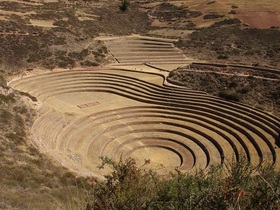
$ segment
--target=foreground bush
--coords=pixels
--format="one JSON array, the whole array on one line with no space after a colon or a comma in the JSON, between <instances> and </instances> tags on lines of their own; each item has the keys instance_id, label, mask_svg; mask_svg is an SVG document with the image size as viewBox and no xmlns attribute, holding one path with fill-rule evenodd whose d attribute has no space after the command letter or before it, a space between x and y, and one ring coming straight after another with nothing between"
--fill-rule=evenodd
<instances>
[{"instance_id":1,"label":"foreground bush","mask_svg":"<svg viewBox=\"0 0 280 210\"><path fill-rule=\"evenodd\" d=\"M86 210L97 209L196 209L279 209L280 189L280 173L271 166L253 166L244 160L221 166L212 166L207 172L199 170L191 174L184 174L177 170L167 178L158 175L155 171L146 169L147 161L142 167L137 167L133 159L121 160L117 162L107 158L103 158L103 164L101 168L106 165L110 166L113 170L110 174L105 176L105 180L96 184L93 191L93 199L87 202Z\"/></svg>"}]
</instances>

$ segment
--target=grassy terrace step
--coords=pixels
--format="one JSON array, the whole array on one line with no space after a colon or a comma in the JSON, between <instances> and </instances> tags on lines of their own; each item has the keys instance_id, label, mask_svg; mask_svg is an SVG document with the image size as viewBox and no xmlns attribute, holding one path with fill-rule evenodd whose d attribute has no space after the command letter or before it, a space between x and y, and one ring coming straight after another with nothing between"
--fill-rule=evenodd
<instances>
[{"instance_id":1,"label":"grassy terrace step","mask_svg":"<svg viewBox=\"0 0 280 210\"><path fill-rule=\"evenodd\" d=\"M114 40L104 41L104 43L108 46L113 47L111 46L119 47L125 45L123 46L136 45L141 45L146 46L144 45L160 47L161 46L170 46L174 47L174 45L172 43L168 42L164 42L153 40L146 40L132 39L128 39L124 41L125 40L119 39Z\"/></svg>"},{"instance_id":2,"label":"grassy terrace step","mask_svg":"<svg viewBox=\"0 0 280 210\"><path fill-rule=\"evenodd\" d=\"M95 121L98 121L100 125L104 125L105 123L115 123L114 120L119 120L123 121L128 118L132 118L137 117L137 118L146 117L151 118L157 117L161 117L163 124L165 121L174 120L181 121L182 124L190 123L194 123L198 126L204 127L206 129L210 130L215 133L216 133L224 138L222 145L226 142L230 143L229 148L232 148L235 152L238 159L238 149L241 149L240 144L245 145L243 150L247 151L248 149L244 141L246 137L238 133L238 131L233 132L234 129L229 129L232 127L227 127L220 125L219 121L215 122L211 119L204 118L199 115L195 115L187 114L183 112L177 112L169 110L169 111L165 110L163 106L161 111L159 106L155 109L149 110L141 109L141 111L133 111L133 109L127 108L123 112L119 113L120 112L113 111L111 115L102 116L102 118L94 116L94 114L89 116L83 120L82 119L78 120L81 122L75 122L75 128L79 127L83 128L83 125L88 127L88 129L93 129L90 127L98 126ZM70 127L70 131L71 130L79 135L78 131ZM227 135L234 137L235 144ZM130 114L123 113L127 111L133 115L127 116ZM250 159L250 154L246 152L248 155L248 159ZM225 131L228 135L224 134ZM159 112L162 115L158 115ZM106 124L107 128L109 126ZM206 123L208 120L208 124ZM90 124L93 123L94 125Z\"/></svg>"},{"instance_id":3,"label":"grassy terrace step","mask_svg":"<svg viewBox=\"0 0 280 210\"><path fill-rule=\"evenodd\" d=\"M96 117L96 114L90 115L90 119L98 120L102 119L102 123L113 120L112 118L117 117L117 119L121 118L122 120L127 117L134 117L132 116L138 117L145 116L154 117L158 116L162 117L164 122L167 119L179 120L182 121L182 124L189 122L197 124L215 132L220 135L229 142L232 146L233 150L235 150L237 156L238 152L231 139L228 138L219 131L220 129L223 130L227 131L227 129L223 126L221 126L219 121L215 122L211 118L209 119L199 115L192 114L188 112L184 112L183 110L176 110L172 109L166 110L166 108L164 107L129 107L127 108L117 112L117 110L113 110L112 114L108 114L108 111L105 116L98 117L98 114Z\"/></svg>"},{"instance_id":4,"label":"grassy terrace step","mask_svg":"<svg viewBox=\"0 0 280 210\"><path fill-rule=\"evenodd\" d=\"M142 148L147 146L147 147L151 146L166 147L173 152L177 154L180 158L180 163L177 165L179 166L181 170L188 170L192 168L196 165L201 166L207 162L201 158L197 158L197 150L192 150L195 148L191 148L182 142L177 141L173 138L169 138L152 135L148 135L150 136L144 136L127 140L122 140L123 143L121 143L117 145L113 148L114 149L105 153L109 155L109 157L116 158L120 157L121 155L128 156L134 151L130 152L132 147L133 148Z\"/></svg>"},{"instance_id":5,"label":"grassy terrace step","mask_svg":"<svg viewBox=\"0 0 280 210\"><path fill-rule=\"evenodd\" d=\"M118 157L122 156L125 158L130 157L136 151L140 149L144 149L154 147L164 148L167 150L169 150L177 155L180 159L177 166L180 170L188 170L192 169L196 164L200 167L203 163L196 162L196 157L195 152L191 150L188 146L183 144L179 142L177 142L172 139L158 137L144 137L143 139L139 138L133 139L132 140L124 141L124 143L117 145L114 148L113 152L112 152L114 155L108 157L112 157L113 159L120 158ZM141 144L143 145L139 145L139 142L143 143ZM127 148L126 147L130 149L124 149L122 148Z\"/></svg>"},{"instance_id":6,"label":"grassy terrace step","mask_svg":"<svg viewBox=\"0 0 280 210\"><path fill-rule=\"evenodd\" d=\"M102 121L98 123L92 120L92 124L86 125L90 128L98 128L98 126L102 126L106 125L106 130L104 130L104 133L108 131L112 132L108 129L112 127L117 128L115 124L123 126L127 126L128 128L136 123L139 123L141 119L147 123L148 125L151 121L152 122L150 117L154 117L154 118L159 120L153 123L155 124L158 123L159 125L164 126L174 126L174 123L176 123L176 119L169 119L163 118L160 116L154 115L140 116L134 115L138 117L137 119L134 119L133 116L128 117L119 119L111 120L110 120L106 122ZM199 125L195 125L190 122L184 122L189 125L180 125L183 124L183 121L180 122L179 123L178 128L186 129L186 130L198 133L203 136L204 135L199 132L201 131L197 131L196 127L199 127ZM213 138L209 136L209 138L212 142L216 142L216 140L212 139ZM209 130L209 133L211 133L213 137L217 134L213 133ZM208 134L203 137L208 138Z\"/></svg>"},{"instance_id":7,"label":"grassy terrace step","mask_svg":"<svg viewBox=\"0 0 280 210\"><path fill-rule=\"evenodd\" d=\"M163 147L167 148L180 157L180 162L173 166L174 171L174 167L180 167L181 170L188 170L194 168L206 168L208 163L206 154L201 149L198 145L195 144L191 141L184 141L180 140L180 136L173 133L160 133L160 131L155 135L153 130L141 130L142 137L136 137L130 133L124 136L119 137L117 142L109 142L112 144L111 147L107 147L108 150L102 153L106 155L113 158L117 158L122 155L124 157L133 155L133 151L141 148L145 148L150 149L150 147ZM158 135L164 135L166 137L164 138ZM138 158L134 155L133 157ZM164 164L163 162L160 163Z\"/></svg>"},{"instance_id":8,"label":"grassy terrace step","mask_svg":"<svg viewBox=\"0 0 280 210\"><path fill-rule=\"evenodd\" d=\"M64 82L68 78L64 77L62 82L60 78L57 80L52 78L46 78L46 80L48 80L46 84L48 85L46 86L43 83L42 86L44 87L56 85L54 83L58 82L60 83ZM73 81L79 79L78 81L76 82L83 82L88 80L89 81L94 80L94 78L87 78L92 76L90 75L87 76L85 80L80 79L80 78L76 78L77 76L76 74L70 77L73 78ZM165 94L167 94L166 89L162 89L161 87L154 85L155 86L151 86L151 88L156 88L165 92ZM142 81L136 80L130 80L134 83L139 83L140 81L140 84L149 84ZM30 85L31 87L30 89L32 89L38 85L37 83L39 80L40 79L36 79L34 86ZM177 90L174 88L167 92L170 92L174 95ZM219 103L229 103L223 100L219 100ZM109 76L107 75L102 75L102 77L106 78ZM191 91L187 91L185 92L190 94L193 92ZM26 85L30 84L30 81L28 81L27 83L26 81ZM51 79L52 81L53 82L48 81ZM40 81L41 84L44 81ZM232 103L229 104L232 106ZM199 92L195 92L196 94ZM26 90L27 92L28 90L28 89ZM96 75L91 75L94 76ZM71 82L70 80L69 82ZM203 94L205 94L204 92Z\"/></svg>"},{"instance_id":9,"label":"grassy terrace step","mask_svg":"<svg viewBox=\"0 0 280 210\"><path fill-rule=\"evenodd\" d=\"M124 50L114 53L115 56L120 57L124 57L124 56L128 58L131 57L128 55L131 55L133 57L143 57L146 55L145 59L146 57L147 59L147 55L152 56L156 56L160 55L165 56L170 56L175 55L182 58L187 58L179 51L169 50L165 48L159 50L155 50L151 48L152 49L147 48L145 49L140 48L140 49L136 51L133 49Z\"/></svg>"},{"instance_id":10,"label":"grassy terrace step","mask_svg":"<svg viewBox=\"0 0 280 210\"><path fill-rule=\"evenodd\" d=\"M147 53L143 52L143 55L130 55L130 56L126 54L118 55L118 60L130 61L131 60L138 60L142 59L149 60L154 60L159 58L168 59L183 60L186 58L179 55L181 54L171 53L167 54L157 53L151 54L153 53ZM149 58L147 58L147 55L149 55Z\"/></svg>"},{"instance_id":11,"label":"grassy terrace step","mask_svg":"<svg viewBox=\"0 0 280 210\"><path fill-rule=\"evenodd\" d=\"M57 132L63 128L65 121L59 113L51 112L52 111L48 112L44 115L38 118L35 122L32 128L33 137L39 140L44 143L42 144L48 145L49 148L54 148L55 143L56 145L55 138L56 134L53 132Z\"/></svg>"},{"instance_id":12,"label":"grassy terrace step","mask_svg":"<svg viewBox=\"0 0 280 210\"><path fill-rule=\"evenodd\" d=\"M146 63L140 71L114 68L95 68L84 70L58 71L24 78L20 80L11 82L10 86L21 91L26 92L35 97L44 104L32 128L34 141L41 149L54 156L65 165L77 171L81 170L96 172L95 168L99 163L99 156L108 156L114 158L131 156L140 162L144 159L151 159L152 167L157 167L158 163L163 163L169 171L177 167L184 171L195 170L199 168L205 168L214 163L223 164L228 158L229 162L233 157L238 161L243 153L251 163L258 164L263 161L279 164L275 142L280 132L280 120L276 117L242 104L229 102L216 97L210 96L200 91L194 91L187 88L172 86L165 82L165 76L160 74L143 72L149 68L149 72L154 70L152 66L148 67L148 63L159 64L179 64L190 62L172 42L174 40L134 36L124 38L101 37L102 40L119 63L113 65L125 65ZM160 68L154 72L162 72Z\"/></svg>"},{"instance_id":13,"label":"grassy terrace step","mask_svg":"<svg viewBox=\"0 0 280 210\"><path fill-rule=\"evenodd\" d=\"M50 139L45 139L44 136L48 131L48 127L52 122L52 120L57 120L55 119L59 117L57 116L53 117L55 116L49 117L51 116L50 111L48 112L42 116L38 118L35 122L32 127L33 138L37 140L36 144L38 141L41 146L43 145L43 148L49 148L50 146Z\"/></svg>"},{"instance_id":14,"label":"grassy terrace step","mask_svg":"<svg viewBox=\"0 0 280 210\"><path fill-rule=\"evenodd\" d=\"M10 84L15 88L18 88L19 85L21 89L24 88L28 88L31 83L34 82L34 88L38 87L39 86L35 86L40 80L40 84L41 83L45 81L49 84L53 81L61 81L61 78L62 79L75 78L73 79L86 78L96 76L108 76L127 79L125 80L135 81L152 85L154 88L158 88L158 85L144 81L142 80L144 79L138 79L138 77L145 76L153 77L157 77L160 81L159 85L162 85L164 78L163 76L155 73L149 73L139 72L131 70L115 69L103 69L102 72L98 69L94 69L90 70L65 71L48 73L43 75L37 75L30 77L26 77L20 80L15 81ZM170 89L174 92L175 91L188 91L189 89L182 87L163 87L166 89ZM193 91L196 92L205 93L201 91ZM160 79L158 78L162 78L162 80Z\"/></svg>"},{"instance_id":15,"label":"grassy terrace step","mask_svg":"<svg viewBox=\"0 0 280 210\"><path fill-rule=\"evenodd\" d=\"M131 88L135 88L134 87L130 87L122 85L123 83L122 84L118 84L118 87L123 86L121 87L128 88L131 90ZM114 84L110 84L106 81L103 83L109 87L111 87L109 86ZM65 89L69 88L70 89L74 89L77 87L71 86L70 86L66 88ZM80 86L77 88L87 88L87 86ZM58 87L60 90L58 91L62 91L63 89L64 88ZM46 89L47 92L52 92L54 91L50 90ZM174 98L168 98L171 100L172 99L174 102ZM97 86L97 85L95 82L94 84ZM92 85L91 82L90 85ZM131 84L132 86L134 85L132 84ZM55 85L52 86L55 87ZM136 91L139 92L139 90ZM146 94L148 93L143 93ZM60 82L59 84L61 84ZM113 86L112 88L114 88ZM147 96L146 97L147 99Z\"/></svg>"},{"instance_id":16,"label":"grassy terrace step","mask_svg":"<svg viewBox=\"0 0 280 210\"><path fill-rule=\"evenodd\" d=\"M138 44L145 45L149 45L166 46L173 46L173 43L167 42L163 42L155 40L149 40L133 39L129 39L125 40L121 39L117 39L113 40L105 40L104 42L107 46L110 45L110 46L114 45L119 46L120 44L123 45Z\"/></svg>"},{"instance_id":17,"label":"grassy terrace step","mask_svg":"<svg viewBox=\"0 0 280 210\"><path fill-rule=\"evenodd\" d=\"M184 62L187 60L180 50L174 46L174 44L170 41L162 41L155 39L145 39L138 37L129 37L125 39L115 38L117 39L104 40L105 44L110 51L118 62L123 63L136 63L140 62L140 63L146 62L161 63L172 63L174 64ZM165 59L162 57L158 59L161 55L166 57Z\"/></svg>"},{"instance_id":18,"label":"grassy terrace step","mask_svg":"<svg viewBox=\"0 0 280 210\"><path fill-rule=\"evenodd\" d=\"M178 50L174 50L174 48L170 47L159 47L156 49L155 49L152 47L147 46L143 47L144 46L140 46L136 48L127 48L121 51L118 51L114 52L116 56L117 55L121 55L131 53L133 55L138 55L144 53L156 54L157 53L163 54L174 53L181 55L183 55L183 53L182 52Z\"/></svg>"},{"instance_id":19,"label":"grassy terrace step","mask_svg":"<svg viewBox=\"0 0 280 210\"><path fill-rule=\"evenodd\" d=\"M81 86L79 83L83 81L77 81L78 88L91 88L91 85L95 87L100 87L97 85L102 84L103 84L102 82L84 82L82 83L85 85ZM74 89L73 90L77 87L72 83L68 84L69 83L66 83L66 87L62 88L63 87L61 83L59 83L60 87L59 86L59 91L70 89ZM118 88L119 87L129 88L130 90L134 90L132 89L137 85L130 84L128 84L134 87L124 86L123 84L125 83L120 83L122 84L117 84ZM107 82L110 81L109 79L105 80L104 79L104 84L110 86L110 85L114 85L114 84ZM179 98L175 100L175 98L174 97L170 98L170 96L168 99L173 101L180 100ZM45 92L53 92L53 91L46 88ZM54 85L51 87L53 88L56 86ZM153 92L151 91L149 91L149 93ZM167 99L166 93L165 96ZM88 83L88 86L86 85L87 83ZM243 114L247 114L247 115L249 114L245 113ZM112 81L114 81L114 80L110 80ZM250 112L249 115L251 115ZM212 100L211 102L213 103ZM102 79L100 80L102 81ZM117 82L116 80L115 82ZM142 89L144 89L143 87ZM148 94L150 95L152 94ZM40 96L39 94L38 96ZM194 97L193 99L195 99ZM265 128L264 126L263 128ZM208 103L208 100L207 101ZM238 111L239 113L239 110Z\"/></svg>"},{"instance_id":20,"label":"grassy terrace step","mask_svg":"<svg viewBox=\"0 0 280 210\"><path fill-rule=\"evenodd\" d=\"M224 152L221 145L220 146L214 138L215 137L219 138L216 134L211 132L208 129L209 135L201 132L201 131L197 129L201 127L196 125L196 126L189 123L186 123L182 125L182 122L179 123L172 119L172 122L168 121L164 121L160 118L155 117L155 120L147 119L143 119L143 117L137 117L140 118L135 121L131 118L132 122L127 121L123 124L116 125L112 125L108 130L110 133L114 131L114 129L120 130L118 129L124 130L124 135L126 132L126 128L133 128L132 131L133 132L141 127L143 127L146 129L151 129L152 131L152 127L154 127L158 129L162 129L166 128L174 131L179 130L183 130L183 133L187 134L190 133L192 134L190 136L194 137L197 136L197 139L200 139L201 143L209 146L204 146L207 147L216 147L216 148L220 154L221 163L222 161L223 163L224 153Z\"/></svg>"},{"instance_id":21,"label":"grassy terrace step","mask_svg":"<svg viewBox=\"0 0 280 210\"><path fill-rule=\"evenodd\" d=\"M89 86L92 84L96 86L98 86L96 85L100 83L95 82L97 83L89 83ZM105 81L104 80L104 84L109 85L111 84L107 82ZM71 86L68 88L73 88L73 89L76 87ZM83 81L78 81L78 85L81 84L79 83ZM83 88L87 88L87 86L82 86ZM52 92L50 91L49 91L46 89L47 92ZM118 86L122 86L120 83ZM63 90L62 89L60 86L61 89L59 90ZM168 99L172 99L174 98L170 98ZM83 84L85 84L84 81ZM102 81L101 84L103 84ZM62 87L61 83L60 84ZM81 87L80 85L79 88ZM132 83L131 85L133 85Z\"/></svg>"},{"instance_id":22,"label":"grassy terrace step","mask_svg":"<svg viewBox=\"0 0 280 210\"><path fill-rule=\"evenodd\" d=\"M131 85L136 84L134 85L140 86L140 85L144 88L156 91L163 91L167 94L174 94L178 95L183 93L187 93L191 94L194 93L199 94L199 93L204 95L206 94L198 91L183 90L181 89L163 87L150 83L142 81L143 80L131 79L132 78L116 75L108 74L104 74L92 73L94 74L83 75L83 77L77 77L77 75L76 74L72 75L62 76L63 77L57 76L56 78L48 77L40 79L40 78L36 79L32 81L29 80L24 83L20 84L20 88L25 91L28 92L40 90L42 89L47 92L46 88L55 88L58 86L66 85L70 85L87 82L90 86L91 83L93 86L95 81L104 81L105 84L108 81L113 81L117 82L121 84L123 83L127 83ZM38 83L40 83L41 84L40 89L35 87L38 87Z\"/></svg>"},{"instance_id":23,"label":"grassy terrace step","mask_svg":"<svg viewBox=\"0 0 280 210\"><path fill-rule=\"evenodd\" d=\"M196 139L196 135L192 136L188 135L191 133L186 133L178 131L179 129L174 130L165 128L156 128L156 125L152 126L152 128L148 128L144 125L139 125L132 131L122 131L117 132L117 130L112 130L116 132L110 133L106 133L106 135L98 136L98 137L102 143L101 145L96 141L89 141L88 148L86 153L89 159L95 160L101 155L106 155L105 149L114 149L110 146L112 143L112 138L116 139L117 143L122 143L128 140L151 134L152 133L156 133L160 136L164 136L169 137L182 144L186 145L191 148L195 149L196 157L201 158L200 163L206 167L211 161L211 163L215 162L214 159L210 159L210 155L217 154L219 153L212 150L208 151L209 150L204 144L200 143L200 141ZM102 152L95 154L91 152L94 147L96 152L100 150ZM216 161L220 163L220 158Z\"/></svg>"},{"instance_id":24,"label":"grassy terrace step","mask_svg":"<svg viewBox=\"0 0 280 210\"><path fill-rule=\"evenodd\" d=\"M144 65L149 66L149 67L154 69L164 71L166 72L170 70L168 70L162 67L165 66L172 66L173 69L178 67L179 66L183 66L191 64L192 60L187 60L187 59L181 62L180 61L174 62L162 62L164 61L158 62L148 62L150 61L142 62L133 62L117 63L117 62L110 64L110 66L115 67L128 67L133 66L132 69L135 69L134 65L135 66L139 66ZM186 89L190 89L188 88L186 87Z\"/></svg>"},{"instance_id":25,"label":"grassy terrace step","mask_svg":"<svg viewBox=\"0 0 280 210\"><path fill-rule=\"evenodd\" d=\"M68 74L66 77L66 75L62 78L61 79L58 75L55 80L55 78L43 78L48 81L47 82L44 86L44 82L41 86L41 87L45 88L49 86L54 86L56 82L57 83L61 84L62 83L69 83L73 81L79 82L94 81L98 74L88 75L83 76L83 77L79 77L75 73L73 76L70 72L70 78ZM166 87L164 88L161 87L153 84L141 81L142 80L131 79L128 77L122 77L124 78L119 77L120 79L127 80L131 81L134 84L138 83L142 85L148 86L147 85L151 88L160 91L164 91L165 93L163 94L169 94L175 95L178 90L177 88L171 88L167 89ZM45 81L43 81L37 78L33 81L36 83L32 86L32 81L27 81L26 84L27 88L29 83L30 89L24 89L25 91L29 91L37 86L39 82L41 83ZM113 77L117 77L120 75L115 75L101 74L101 78L104 78L104 80L110 80L110 77L115 78ZM181 93L182 89L180 89L180 93L192 94L193 92L196 94L201 93L205 95L205 93L197 91L183 90L185 91ZM225 103L227 101L221 100L218 101L221 102ZM25 87L21 87L22 90ZM52 79L51 80L51 81L48 80ZM69 82L68 80L69 77Z\"/></svg>"},{"instance_id":26,"label":"grassy terrace step","mask_svg":"<svg viewBox=\"0 0 280 210\"><path fill-rule=\"evenodd\" d=\"M178 117L176 118L172 117L174 118L167 116L169 117L164 116L162 117L163 119L163 123L165 119L166 121L166 118L174 120L174 119L178 120ZM181 121L186 120L183 122L186 122L184 123L188 122L188 120L180 118L179 119L179 120L183 120ZM89 127L89 128L92 127L89 123L89 121L88 119L86 125L90 126ZM107 121L102 121L101 125L102 124L105 124L106 122ZM109 122L111 122L114 120L110 119L109 118ZM154 116L150 115L150 117L156 117L154 114ZM75 129L77 129L77 124L74 125L76 126ZM153 110L153 112L156 112L156 110ZM94 118L94 120L99 120L95 118ZM142 115L138 116L141 117L141 116ZM121 119L124 120L124 118ZM137 116L136 114L135 116ZM74 130L73 128L72 130ZM203 124L202 125L203 127Z\"/></svg>"},{"instance_id":27,"label":"grassy terrace step","mask_svg":"<svg viewBox=\"0 0 280 210\"><path fill-rule=\"evenodd\" d=\"M280 122L278 118L263 112L244 105L227 101L207 95L203 92L163 85L164 77L154 73L147 73L118 69L97 69L91 70L55 72L47 74L24 78L10 83L11 86L21 91L27 92L36 97L41 101L50 101L64 95L91 93L96 96L103 93L107 93L135 102L116 109L106 108L106 103L103 111L94 111L94 107L83 111L88 114L69 119L64 118L62 113L46 109L34 124L32 130L35 139L41 147L66 154L71 159L78 157L77 163L89 168L96 164L100 155L107 155L111 157L118 157L122 154L126 156L132 155L140 160L141 153L145 151L149 154L155 153L157 158L163 158L160 153L165 152L175 158L174 162L167 163L167 168L174 164L184 170L189 170L199 167L204 168L213 163L223 163L225 157L230 158L234 157L238 160L241 153L245 153L248 160L255 164L260 163L264 160L272 163L276 162L275 139L279 132ZM78 105L74 108L79 110Z\"/></svg>"},{"instance_id":28,"label":"grassy terrace step","mask_svg":"<svg viewBox=\"0 0 280 210\"><path fill-rule=\"evenodd\" d=\"M147 50L152 49L154 51L165 49L169 50L176 51L180 52L180 50L173 47L175 46L171 45L167 45L149 44L151 45L136 43L128 43L124 44L122 43L118 43L116 44L107 44L107 48L108 46L110 48L110 52L114 52L118 53L119 51L119 50L123 49L125 51L129 51L135 49L145 49Z\"/></svg>"},{"instance_id":29,"label":"grassy terrace step","mask_svg":"<svg viewBox=\"0 0 280 210\"><path fill-rule=\"evenodd\" d=\"M173 62L173 63L177 62L182 63L187 60L183 59L185 58L171 58L173 57L169 58L155 57L150 57L149 59L139 58L125 59L127 58L120 58L117 60L121 63L127 63L125 62L135 63L145 63L149 62L154 63L160 63L164 62L168 63Z\"/></svg>"}]
</instances>

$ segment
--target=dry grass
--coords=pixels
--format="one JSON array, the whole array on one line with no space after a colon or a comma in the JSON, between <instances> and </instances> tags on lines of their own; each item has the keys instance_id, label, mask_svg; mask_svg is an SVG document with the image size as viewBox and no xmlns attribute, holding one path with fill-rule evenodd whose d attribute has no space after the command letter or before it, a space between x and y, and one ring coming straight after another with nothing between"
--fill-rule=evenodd
<instances>
[{"instance_id":1,"label":"dry grass","mask_svg":"<svg viewBox=\"0 0 280 210\"><path fill-rule=\"evenodd\" d=\"M76 194L83 195L84 186L79 186L83 181L83 179L78 179L66 169L56 164L44 155L39 153L35 147L29 144L29 127L31 126L36 115L35 111L25 104L20 93L11 93L7 95L0 94L1 101L0 102L0 173L0 209L61 209L59 206L71 204L67 201L71 200L72 209L78 209L74 206L82 206L72 197L76 197Z\"/></svg>"}]
</instances>

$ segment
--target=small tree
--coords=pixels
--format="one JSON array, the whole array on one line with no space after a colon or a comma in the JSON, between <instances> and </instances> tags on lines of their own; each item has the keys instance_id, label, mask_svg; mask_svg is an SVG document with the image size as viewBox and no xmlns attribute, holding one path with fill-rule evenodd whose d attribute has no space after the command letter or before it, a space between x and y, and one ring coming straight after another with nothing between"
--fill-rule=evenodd
<instances>
[{"instance_id":1,"label":"small tree","mask_svg":"<svg viewBox=\"0 0 280 210\"><path fill-rule=\"evenodd\" d=\"M95 199L87 204L87 210L98 209L108 209L112 210L117 209L149 209L153 205L153 201L156 201L157 192L156 188L159 181L157 174L150 170L147 170L143 167L149 164L149 160L145 160L145 163L141 166L137 168L135 160L131 158L125 159L120 158L118 162L106 157L101 157L102 163L100 170L106 165L112 169L112 172L105 176L105 181L100 183L96 185L94 190L95 194Z\"/></svg>"}]
</instances>

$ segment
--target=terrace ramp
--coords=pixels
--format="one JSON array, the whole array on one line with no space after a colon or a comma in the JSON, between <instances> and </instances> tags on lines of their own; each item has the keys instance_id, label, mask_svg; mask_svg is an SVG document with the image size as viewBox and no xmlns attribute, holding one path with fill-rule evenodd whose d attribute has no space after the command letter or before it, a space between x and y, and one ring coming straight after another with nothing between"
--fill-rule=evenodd
<instances>
[{"instance_id":1,"label":"terrace ramp","mask_svg":"<svg viewBox=\"0 0 280 210\"><path fill-rule=\"evenodd\" d=\"M36 98L40 102L37 106L38 112L38 117L32 128L33 142L44 152L48 154L70 169L82 175L101 177L107 171L100 171L97 167L100 163L99 156L106 156L114 159L132 157L142 166L146 158L151 160L151 168L158 168L160 163L164 166L159 172L165 174L177 168L183 172L190 171L200 168L205 169L212 164L222 164L233 159L239 160L243 154L251 162L255 164L266 162L279 165L279 152L276 148L276 139L279 133L280 120L276 117L242 104L229 102L202 92L166 84L163 72L168 71L164 66L175 67L192 61L186 57L168 40L133 36L125 38L100 38L106 45L108 49L116 59L116 63L108 66L95 68L59 71L35 75L10 82L12 88L28 93Z\"/></svg>"},{"instance_id":2,"label":"terrace ramp","mask_svg":"<svg viewBox=\"0 0 280 210\"><path fill-rule=\"evenodd\" d=\"M121 37L99 37L96 39L103 41L105 45L116 61L112 66L119 66L132 68L134 67L140 69L139 67L144 65L160 69L171 70L175 69L178 67L186 65L192 63L195 59L186 57L174 44L177 40L175 39L159 38L155 38L136 35Z\"/></svg>"}]
</instances>

